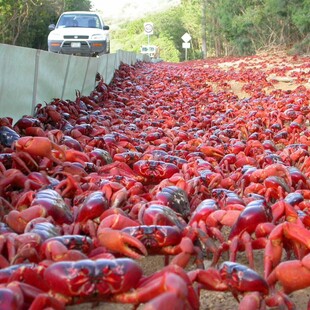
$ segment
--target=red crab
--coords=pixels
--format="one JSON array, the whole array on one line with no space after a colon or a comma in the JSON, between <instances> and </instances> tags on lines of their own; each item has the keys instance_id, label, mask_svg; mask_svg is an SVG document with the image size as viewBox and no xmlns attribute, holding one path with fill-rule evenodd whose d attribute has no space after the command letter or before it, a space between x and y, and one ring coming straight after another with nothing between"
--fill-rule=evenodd
<instances>
[{"instance_id":1,"label":"red crab","mask_svg":"<svg viewBox=\"0 0 310 310\"><path fill-rule=\"evenodd\" d=\"M26 136L22 137L15 142L15 148L17 152L25 152L32 156L36 156L45 157L51 160L57 164L61 163L59 157L63 160L65 160L66 156L63 148L57 144L53 142L46 137L36 137ZM62 155L56 157L54 152L58 151Z\"/></svg>"},{"instance_id":2,"label":"red crab","mask_svg":"<svg viewBox=\"0 0 310 310\"><path fill-rule=\"evenodd\" d=\"M269 304L275 306L275 305L280 306L285 303L287 307L291 308L295 307L294 303L291 301L287 295L295 291L307 288L310 286L310 253L300 260L296 260L284 261L274 268L267 278L267 282L270 287L274 290L274 294L269 298ZM275 287L278 282L282 288L280 292L276 292Z\"/></svg>"},{"instance_id":3,"label":"red crab","mask_svg":"<svg viewBox=\"0 0 310 310\"><path fill-rule=\"evenodd\" d=\"M171 163L167 163L162 161L148 160L139 160L133 164L133 171L138 174L142 176L146 179L146 183L149 184L156 184L165 179L170 177L174 174L179 172L179 168L175 165Z\"/></svg>"},{"instance_id":4,"label":"red crab","mask_svg":"<svg viewBox=\"0 0 310 310\"><path fill-rule=\"evenodd\" d=\"M64 305L68 305L76 302L99 301L108 300L112 295L126 292L137 287L139 281L142 275L142 271L138 264L131 260L124 257L119 259L99 259L95 261L89 260L81 260L74 262L70 261L58 262L47 267L44 273L44 279L49 288L49 295L43 294L39 294L34 302L37 307L45 307L51 299L56 299Z\"/></svg>"},{"instance_id":5,"label":"red crab","mask_svg":"<svg viewBox=\"0 0 310 310\"><path fill-rule=\"evenodd\" d=\"M255 271L244 265L237 263L226 261L221 264L218 269L214 268L210 268L206 270L195 270L188 273L192 282L196 281L201 285L199 289L222 291L230 290L239 303L239 309L260 309L264 302L264 298L269 294L269 287L265 279ZM242 299L240 302L238 295L242 294Z\"/></svg>"},{"instance_id":6,"label":"red crab","mask_svg":"<svg viewBox=\"0 0 310 310\"><path fill-rule=\"evenodd\" d=\"M15 231L21 233L23 232L28 222L37 217L52 217L54 221L60 224L68 223L69 224L73 222L73 217L70 209L61 196L55 190L49 189L45 189L37 192L34 197L31 203L30 207L22 211L13 210L9 212L5 219L6 223Z\"/></svg>"}]
</instances>

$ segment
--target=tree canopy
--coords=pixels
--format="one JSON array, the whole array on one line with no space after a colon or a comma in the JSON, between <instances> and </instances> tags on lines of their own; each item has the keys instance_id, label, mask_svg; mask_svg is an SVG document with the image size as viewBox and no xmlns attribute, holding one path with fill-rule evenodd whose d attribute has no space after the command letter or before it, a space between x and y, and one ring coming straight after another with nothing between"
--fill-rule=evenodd
<instances>
[{"instance_id":1,"label":"tree canopy","mask_svg":"<svg viewBox=\"0 0 310 310\"><path fill-rule=\"evenodd\" d=\"M143 23L152 21L154 25L154 33L150 38L151 44L159 46L163 60L176 62L184 60L184 51L181 38L186 31L191 35L191 45L188 53L189 59L234 55L237 56L253 54L263 50L278 49L285 49L295 53L305 54L310 52L310 0L190 0L182 0L180 5L163 12L149 15L137 20L124 22L112 34L111 46L113 50L121 49L139 52L141 45L145 45L148 41L144 31ZM0 29L1 43L11 44L41 49L47 49L48 24L55 22L60 14L64 11L73 10L92 10L91 0L49 0L45 1L37 0L0 0Z\"/></svg>"},{"instance_id":2,"label":"tree canopy","mask_svg":"<svg viewBox=\"0 0 310 310\"><path fill-rule=\"evenodd\" d=\"M282 49L295 53L304 54L310 52L310 0L234 0L182 0L180 6L165 12L147 16L143 19L123 24L113 37L117 40L117 45L133 49L138 52L141 44L141 39L146 42L145 35L143 39L143 22L152 21L154 25L154 34L151 38L153 44L158 44L161 51L161 56L164 60L175 61L176 55L180 60L184 60L184 51L181 38L186 31L192 36L189 57L192 59L233 55L238 56L254 54L263 50ZM135 28L135 33L131 32L133 24ZM165 40L157 41L164 36Z\"/></svg>"},{"instance_id":3,"label":"tree canopy","mask_svg":"<svg viewBox=\"0 0 310 310\"><path fill-rule=\"evenodd\" d=\"M41 49L46 49L47 47L48 25L55 22L62 12L72 10L91 10L91 0L48 0L44 1L38 0L0 0L0 31L1 43L11 44L16 45Z\"/></svg>"}]
</instances>

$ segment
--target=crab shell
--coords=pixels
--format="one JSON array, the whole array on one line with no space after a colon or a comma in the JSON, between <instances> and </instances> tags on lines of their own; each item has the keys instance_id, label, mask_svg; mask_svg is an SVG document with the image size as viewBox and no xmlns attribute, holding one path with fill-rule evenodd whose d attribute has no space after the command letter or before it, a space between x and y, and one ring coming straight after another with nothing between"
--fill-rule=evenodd
<instances>
[{"instance_id":1,"label":"crab shell","mask_svg":"<svg viewBox=\"0 0 310 310\"><path fill-rule=\"evenodd\" d=\"M94 261L90 260L70 261L57 262L48 267L45 272L44 277L53 293L58 293L69 296L89 296L97 294L102 295L107 295L125 292L137 286L138 282L142 275L142 271L138 264L133 261L133 260L125 258L115 259L116 260L101 259Z\"/></svg>"}]
</instances>

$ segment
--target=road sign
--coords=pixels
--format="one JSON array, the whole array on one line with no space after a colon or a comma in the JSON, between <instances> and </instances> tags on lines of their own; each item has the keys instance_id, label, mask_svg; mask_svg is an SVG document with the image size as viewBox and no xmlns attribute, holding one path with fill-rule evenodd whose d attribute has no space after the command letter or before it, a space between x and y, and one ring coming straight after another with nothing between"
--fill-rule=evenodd
<instances>
[{"instance_id":1,"label":"road sign","mask_svg":"<svg viewBox=\"0 0 310 310\"><path fill-rule=\"evenodd\" d=\"M185 50L185 59L187 62L187 49L190 48L190 44L189 41L191 40L191 36L187 33L186 33L182 36L182 40L184 41L182 44L182 48L186 49Z\"/></svg>"},{"instance_id":2,"label":"road sign","mask_svg":"<svg viewBox=\"0 0 310 310\"><path fill-rule=\"evenodd\" d=\"M153 23L149 22L145 22L147 23L144 23L144 30L145 34L150 35L154 34L153 33Z\"/></svg>"},{"instance_id":3,"label":"road sign","mask_svg":"<svg viewBox=\"0 0 310 310\"><path fill-rule=\"evenodd\" d=\"M190 34L186 33L181 37L184 42L186 43L190 41L191 39L191 38Z\"/></svg>"}]
</instances>

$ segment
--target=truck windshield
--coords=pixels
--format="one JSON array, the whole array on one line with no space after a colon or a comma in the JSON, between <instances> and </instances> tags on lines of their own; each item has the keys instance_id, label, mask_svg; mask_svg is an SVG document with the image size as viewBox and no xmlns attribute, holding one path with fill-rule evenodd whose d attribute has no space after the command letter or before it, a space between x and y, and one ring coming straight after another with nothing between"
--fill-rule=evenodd
<instances>
[{"instance_id":1,"label":"truck windshield","mask_svg":"<svg viewBox=\"0 0 310 310\"><path fill-rule=\"evenodd\" d=\"M60 18L56 27L57 28L75 27L90 28L102 28L102 26L99 19L96 15L78 14L65 14L60 17Z\"/></svg>"}]
</instances>

